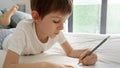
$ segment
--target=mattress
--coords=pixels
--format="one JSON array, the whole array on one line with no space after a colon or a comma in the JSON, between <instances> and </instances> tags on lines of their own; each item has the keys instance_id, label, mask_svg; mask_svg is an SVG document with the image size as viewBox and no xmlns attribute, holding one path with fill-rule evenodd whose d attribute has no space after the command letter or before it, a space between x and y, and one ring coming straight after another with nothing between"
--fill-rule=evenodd
<instances>
[{"instance_id":1,"label":"mattress","mask_svg":"<svg viewBox=\"0 0 120 68\"><path fill-rule=\"evenodd\" d=\"M120 55L120 35L110 35L110 38L100 47L96 50L96 54L98 55L98 60L96 64L91 66L84 66L80 64L78 64L78 59L76 58L67 57L65 54L65 53L61 47L60 47L58 43L54 44L54 46L52 48L45 52L44 53L32 56L21 56L19 62L20 63L29 63L40 62L44 61L60 64L64 64L73 66L75 68L120 68L120 57L119 59ZM103 39L107 37L109 35L89 34L80 34L68 33L66 34L65 35L65 36L70 43L74 49L84 49L88 48L91 49L93 48L100 43ZM3 65L6 54L6 51L2 50L0 50L0 68L2 68L2 64Z\"/></svg>"}]
</instances>

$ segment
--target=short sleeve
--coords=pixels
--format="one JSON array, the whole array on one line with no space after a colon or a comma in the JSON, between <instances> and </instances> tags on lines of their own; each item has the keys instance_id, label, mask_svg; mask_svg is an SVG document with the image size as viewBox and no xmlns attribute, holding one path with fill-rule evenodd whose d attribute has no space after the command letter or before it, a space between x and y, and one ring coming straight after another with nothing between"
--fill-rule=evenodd
<instances>
[{"instance_id":1,"label":"short sleeve","mask_svg":"<svg viewBox=\"0 0 120 68\"><path fill-rule=\"evenodd\" d=\"M25 39L24 31L23 31L20 29L16 29L15 31L10 37L7 41L6 45L7 49L8 49L18 54L18 55L22 55L21 54L24 49L26 44Z\"/></svg>"},{"instance_id":2,"label":"short sleeve","mask_svg":"<svg viewBox=\"0 0 120 68\"><path fill-rule=\"evenodd\" d=\"M60 43L61 44L65 42L66 40L65 36L64 36L63 32L60 32L58 36L57 35L58 43Z\"/></svg>"}]
</instances>

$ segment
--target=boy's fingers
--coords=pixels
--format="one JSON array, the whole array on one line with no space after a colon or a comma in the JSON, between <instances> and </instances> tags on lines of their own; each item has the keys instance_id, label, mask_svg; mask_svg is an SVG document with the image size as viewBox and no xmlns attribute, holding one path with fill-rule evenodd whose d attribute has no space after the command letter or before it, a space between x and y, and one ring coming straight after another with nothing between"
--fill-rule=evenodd
<instances>
[{"instance_id":1,"label":"boy's fingers","mask_svg":"<svg viewBox=\"0 0 120 68\"><path fill-rule=\"evenodd\" d=\"M78 64L82 63L82 58L86 55L84 53L85 51L79 56L79 60Z\"/></svg>"},{"instance_id":2,"label":"boy's fingers","mask_svg":"<svg viewBox=\"0 0 120 68\"><path fill-rule=\"evenodd\" d=\"M81 63L84 65L91 65L95 64L96 60L97 62L97 58L96 54L93 53L92 55L88 56L84 59L83 59Z\"/></svg>"},{"instance_id":3,"label":"boy's fingers","mask_svg":"<svg viewBox=\"0 0 120 68\"><path fill-rule=\"evenodd\" d=\"M89 50L88 49L86 50L80 55L79 59L82 60L83 60L84 57L87 53L88 55Z\"/></svg>"}]
</instances>

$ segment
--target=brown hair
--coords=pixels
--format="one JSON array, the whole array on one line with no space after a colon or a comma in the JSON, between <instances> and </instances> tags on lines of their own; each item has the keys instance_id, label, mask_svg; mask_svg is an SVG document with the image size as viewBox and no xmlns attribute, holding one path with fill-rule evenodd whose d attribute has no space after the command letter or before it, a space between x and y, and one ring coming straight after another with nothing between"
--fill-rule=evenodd
<instances>
[{"instance_id":1,"label":"brown hair","mask_svg":"<svg viewBox=\"0 0 120 68\"><path fill-rule=\"evenodd\" d=\"M52 12L60 12L62 14L66 14L66 15L71 13L72 11L72 1L70 0L31 0L31 10L36 10L39 14L41 18L44 18L44 16Z\"/></svg>"}]
</instances>

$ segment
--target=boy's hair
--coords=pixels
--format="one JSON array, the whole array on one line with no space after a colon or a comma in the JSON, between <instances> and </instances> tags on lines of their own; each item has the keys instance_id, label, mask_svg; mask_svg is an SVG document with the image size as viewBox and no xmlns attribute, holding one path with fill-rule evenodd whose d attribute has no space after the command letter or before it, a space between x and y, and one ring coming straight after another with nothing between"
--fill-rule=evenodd
<instances>
[{"instance_id":1,"label":"boy's hair","mask_svg":"<svg viewBox=\"0 0 120 68\"><path fill-rule=\"evenodd\" d=\"M60 12L62 14L66 14L64 15L71 14L72 10L72 1L70 0L30 0L31 2L31 10L36 10L39 14L41 18L41 19L45 17L44 16L52 12Z\"/></svg>"}]
</instances>

